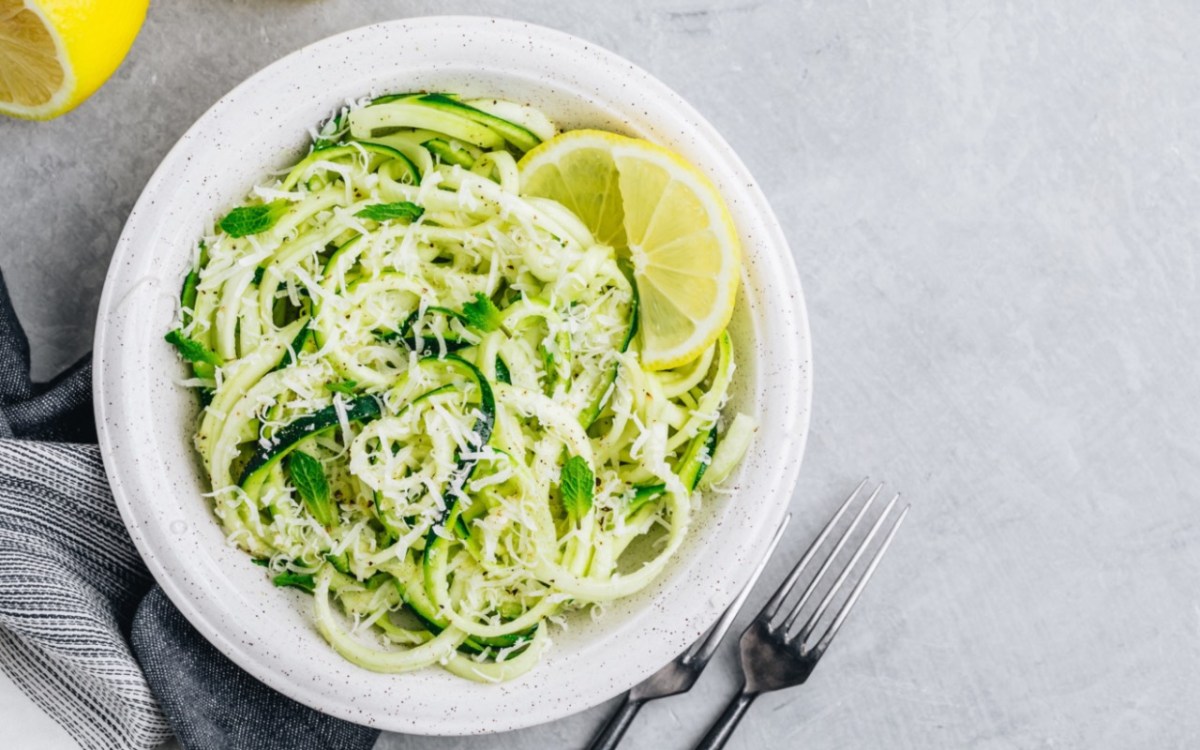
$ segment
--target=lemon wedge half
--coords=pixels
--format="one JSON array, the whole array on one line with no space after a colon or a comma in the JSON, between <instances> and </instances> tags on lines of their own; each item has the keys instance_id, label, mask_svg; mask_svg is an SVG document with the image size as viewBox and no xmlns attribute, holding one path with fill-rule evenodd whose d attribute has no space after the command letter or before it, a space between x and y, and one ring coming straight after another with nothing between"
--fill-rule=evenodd
<instances>
[{"instance_id":1,"label":"lemon wedge half","mask_svg":"<svg viewBox=\"0 0 1200 750\"><path fill-rule=\"evenodd\" d=\"M640 331L643 366L653 370L669 369L693 360L711 346L727 326L734 309L740 272L740 245L728 209L709 179L674 152L648 141L595 130L571 130L545 142L527 153L519 163L522 193L556 200L575 213L591 230L597 241L628 252L640 299Z\"/></svg>"},{"instance_id":2,"label":"lemon wedge half","mask_svg":"<svg viewBox=\"0 0 1200 750\"><path fill-rule=\"evenodd\" d=\"M0 0L0 113L28 119L50 119L71 110L93 93L111 76L128 52L145 17L149 0Z\"/></svg>"}]
</instances>

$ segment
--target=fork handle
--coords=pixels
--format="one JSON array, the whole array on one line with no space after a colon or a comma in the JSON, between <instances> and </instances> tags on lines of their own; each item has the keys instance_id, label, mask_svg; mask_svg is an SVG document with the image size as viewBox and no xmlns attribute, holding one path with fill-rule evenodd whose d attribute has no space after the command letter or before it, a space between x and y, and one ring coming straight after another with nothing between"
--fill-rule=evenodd
<instances>
[{"instance_id":1,"label":"fork handle","mask_svg":"<svg viewBox=\"0 0 1200 750\"><path fill-rule=\"evenodd\" d=\"M696 750L719 750L724 747L749 707L760 693L750 693L743 687L739 693L728 705L718 720L714 723L705 736L696 747Z\"/></svg>"},{"instance_id":2,"label":"fork handle","mask_svg":"<svg viewBox=\"0 0 1200 750\"><path fill-rule=\"evenodd\" d=\"M633 699L627 694L619 710L615 712L589 745L587 750L615 750L645 701Z\"/></svg>"}]
</instances>

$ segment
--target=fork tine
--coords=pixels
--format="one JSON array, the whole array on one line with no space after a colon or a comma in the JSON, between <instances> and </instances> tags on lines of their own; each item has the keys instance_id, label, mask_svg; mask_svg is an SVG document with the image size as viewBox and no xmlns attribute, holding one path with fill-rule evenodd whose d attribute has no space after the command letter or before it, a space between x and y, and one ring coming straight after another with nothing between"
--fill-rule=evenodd
<instances>
[{"instance_id":1,"label":"fork tine","mask_svg":"<svg viewBox=\"0 0 1200 750\"><path fill-rule=\"evenodd\" d=\"M818 622L856 566L863 555L901 497L897 493L884 509L880 516L874 523L832 586L823 598L810 618L794 639L800 643L802 652L806 643L817 626Z\"/></svg>"},{"instance_id":2,"label":"fork tine","mask_svg":"<svg viewBox=\"0 0 1200 750\"><path fill-rule=\"evenodd\" d=\"M746 599L764 570L792 517L789 512L784 518L749 580L733 602L725 611L720 618L701 639L697 640L688 650L683 660L683 664L697 664L702 668L712 656L735 619Z\"/></svg>"},{"instance_id":3,"label":"fork tine","mask_svg":"<svg viewBox=\"0 0 1200 750\"><path fill-rule=\"evenodd\" d=\"M798 618L803 607L814 593L822 580L879 494L883 485L879 484L875 489L840 536L834 547L825 559L821 566L802 594L798 602L793 606L780 630L785 634L792 629Z\"/></svg>"},{"instance_id":4,"label":"fork tine","mask_svg":"<svg viewBox=\"0 0 1200 750\"><path fill-rule=\"evenodd\" d=\"M911 505L906 505L890 529L880 548L873 557L864 575L852 591L849 597L837 614L833 622L822 637L813 651L818 658L829 645L843 624L860 595L873 574L875 569L890 545L894 536L910 509Z\"/></svg>"},{"instance_id":5,"label":"fork tine","mask_svg":"<svg viewBox=\"0 0 1200 750\"><path fill-rule=\"evenodd\" d=\"M791 591L808 563L867 482L869 478L864 478L848 497L823 529L816 540L805 553L783 583L760 612L759 618L768 622L773 619L783 601Z\"/></svg>"}]
</instances>

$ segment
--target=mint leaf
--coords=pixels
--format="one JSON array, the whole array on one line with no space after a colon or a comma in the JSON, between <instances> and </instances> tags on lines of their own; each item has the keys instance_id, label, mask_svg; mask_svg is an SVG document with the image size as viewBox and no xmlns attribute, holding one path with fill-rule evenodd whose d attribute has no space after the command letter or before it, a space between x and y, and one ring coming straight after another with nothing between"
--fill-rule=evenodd
<instances>
[{"instance_id":1,"label":"mint leaf","mask_svg":"<svg viewBox=\"0 0 1200 750\"><path fill-rule=\"evenodd\" d=\"M330 391L336 393L341 393L347 395L353 395L357 386L357 381L350 379L332 383L327 386Z\"/></svg>"},{"instance_id":2,"label":"mint leaf","mask_svg":"<svg viewBox=\"0 0 1200 750\"><path fill-rule=\"evenodd\" d=\"M291 587L299 589L311 594L315 588L315 583L314 576L310 574L283 573L274 577L272 582L279 587Z\"/></svg>"},{"instance_id":3,"label":"mint leaf","mask_svg":"<svg viewBox=\"0 0 1200 750\"><path fill-rule=\"evenodd\" d=\"M271 228L287 210L289 203L283 198L263 205L243 206L234 209L219 222L219 228L231 237L238 238L258 234Z\"/></svg>"},{"instance_id":4,"label":"mint leaf","mask_svg":"<svg viewBox=\"0 0 1200 750\"><path fill-rule=\"evenodd\" d=\"M296 450L288 458L286 467L291 480L311 514L320 524L328 528L334 524L334 513L330 498L329 486L320 461L305 453Z\"/></svg>"},{"instance_id":5,"label":"mint leaf","mask_svg":"<svg viewBox=\"0 0 1200 750\"><path fill-rule=\"evenodd\" d=\"M564 507L572 520L577 521L585 515L592 508L595 485L595 477L586 460L579 456L571 456L563 465L560 481L560 491Z\"/></svg>"},{"instance_id":6,"label":"mint leaf","mask_svg":"<svg viewBox=\"0 0 1200 750\"><path fill-rule=\"evenodd\" d=\"M417 220L425 212L423 207L408 201L399 201L401 202L375 204L367 206L356 212L355 216L379 222L401 219L410 222Z\"/></svg>"},{"instance_id":7,"label":"mint leaf","mask_svg":"<svg viewBox=\"0 0 1200 750\"><path fill-rule=\"evenodd\" d=\"M462 316L467 325L481 332L489 332L497 330L502 325L502 317L498 308L487 296L480 292L475 295L474 301L466 303L463 307Z\"/></svg>"},{"instance_id":8,"label":"mint leaf","mask_svg":"<svg viewBox=\"0 0 1200 750\"><path fill-rule=\"evenodd\" d=\"M203 344L184 335L180 329L174 329L166 334L165 340L176 348L182 358L191 363L203 363L218 367L224 364L223 359Z\"/></svg>"}]
</instances>

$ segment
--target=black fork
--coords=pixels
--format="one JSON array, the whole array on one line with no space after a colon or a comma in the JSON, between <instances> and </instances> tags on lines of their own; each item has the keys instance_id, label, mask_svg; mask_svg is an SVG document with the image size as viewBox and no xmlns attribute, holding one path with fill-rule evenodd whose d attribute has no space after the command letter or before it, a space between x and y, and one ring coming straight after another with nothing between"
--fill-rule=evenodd
<instances>
[{"instance_id":1,"label":"black fork","mask_svg":"<svg viewBox=\"0 0 1200 750\"><path fill-rule=\"evenodd\" d=\"M865 478L841 506L774 595L743 634L740 643L740 660L744 677L741 689L698 745L696 750L717 750L723 747L754 700L763 693L804 683L840 629L875 570L908 512L908 506L893 514L899 500L899 494L892 497L853 552L851 559L840 569L834 582L801 626L798 621L806 604L811 600L855 530L867 515L882 490L882 484L876 487L842 533L797 601L782 618L778 616L785 601L826 540L835 530L866 484ZM893 517L887 531L863 571L858 564L889 517ZM857 573L856 582L830 621L825 615L852 575Z\"/></svg>"}]
</instances>

